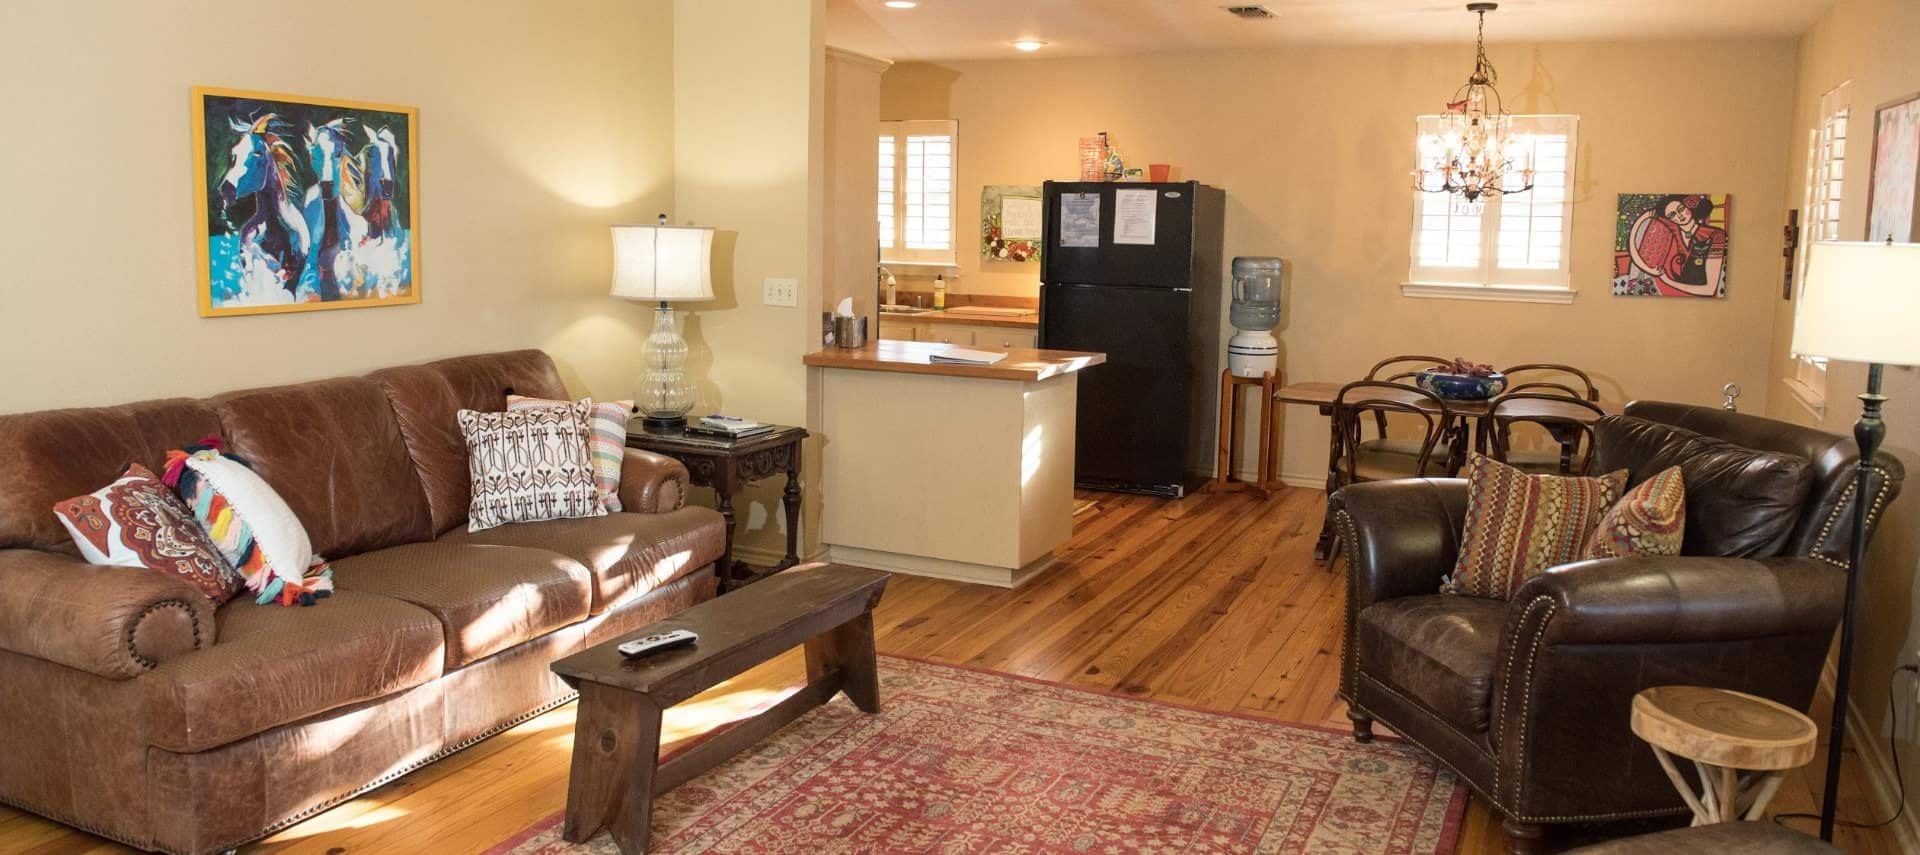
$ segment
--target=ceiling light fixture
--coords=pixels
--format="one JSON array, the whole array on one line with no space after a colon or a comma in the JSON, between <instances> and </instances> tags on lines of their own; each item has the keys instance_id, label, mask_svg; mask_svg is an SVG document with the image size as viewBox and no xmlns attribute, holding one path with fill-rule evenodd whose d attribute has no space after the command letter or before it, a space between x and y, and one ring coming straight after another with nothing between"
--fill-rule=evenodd
<instances>
[{"instance_id":1,"label":"ceiling light fixture","mask_svg":"<svg viewBox=\"0 0 1920 855\"><path fill-rule=\"evenodd\" d=\"M919 4L913 0L886 0L883 5L888 8L895 9L913 9Z\"/></svg>"},{"instance_id":2,"label":"ceiling light fixture","mask_svg":"<svg viewBox=\"0 0 1920 855\"><path fill-rule=\"evenodd\" d=\"M1532 188L1533 172L1530 163L1520 163L1531 148L1530 135L1513 136L1510 131L1511 120L1496 89L1497 73L1484 53L1484 16L1498 7L1493 1L1468 3L1467 10L1479 16L1475 67L1466 82L1447 103L1440 132L1423 135L1419 140L1419 166L1413 172L1413 189L1425 192L1455 194L1464 213L1478 213L1486 198L1524 192Z\"/></svg>"},{"instance_id":3,"label":"ceiling light fixture","mask_svg":"<svg viewBox=\"0 0 1920 855\"><path fill-rule=\"evenodd\" d=\"M1046 46L1047 42L1042 41L1035 39L1020 39L1012 42L1012 46L1021 51L1026 52L1032 52L1037 51Z\"/></svg>"}]
</instances>

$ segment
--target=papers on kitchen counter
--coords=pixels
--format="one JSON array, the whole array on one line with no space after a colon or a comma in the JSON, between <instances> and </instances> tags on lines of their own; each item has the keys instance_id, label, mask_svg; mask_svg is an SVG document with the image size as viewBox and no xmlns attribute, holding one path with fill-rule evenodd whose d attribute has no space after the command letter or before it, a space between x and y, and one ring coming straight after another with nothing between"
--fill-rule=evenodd
<instances>
[{"instance_id":1,"label":"papers on kitchen counter","mask_svg":"<svg viewBox=\"0 0 1920 855\"><path fill-rule=\"evenodd\" d=\"M929 364L992 365L1005 359L1006 353L956 347L949 350L929 355Z\"/></svg>"}]
</instances>

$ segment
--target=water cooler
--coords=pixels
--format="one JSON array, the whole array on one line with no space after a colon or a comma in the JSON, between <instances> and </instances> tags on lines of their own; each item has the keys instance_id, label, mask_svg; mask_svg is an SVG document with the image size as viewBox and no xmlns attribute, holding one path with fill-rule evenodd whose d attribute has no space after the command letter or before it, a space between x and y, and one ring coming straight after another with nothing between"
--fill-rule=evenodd
<instances>
[{"instance_id":1,"label":"water cooler","mask_svg":"<svg viewBox=\"0 0 1920 855\"><path fill-rule=\"evenodd\" d=\"M1228 342L1228 367L1233 376L1259 379L1264 373L1277 373L1278 342L1270 331L1279 323L1283 260L1273 257L1236 257L1232 262L1232 301L1229 312L1230 323L1239 331Z\"/></svg>"}]
</instances>

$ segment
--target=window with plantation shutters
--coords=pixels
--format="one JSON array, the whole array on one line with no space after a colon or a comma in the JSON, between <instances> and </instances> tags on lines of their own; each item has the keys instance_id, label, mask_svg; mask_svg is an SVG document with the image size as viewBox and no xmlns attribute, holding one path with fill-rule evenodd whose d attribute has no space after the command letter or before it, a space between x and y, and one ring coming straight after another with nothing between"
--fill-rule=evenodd
<instances>
[{"instance_id":1,"label":"window with plantation shutters","mask_svg":"<svg viewBox=\"0 0 1920 855\"><path fill-rule=\"evenodd\" d=\"M1845 152L1848 134L1851 86L1850 80L1823 94L1820 104L1818 124L1809 131L1804 192L1802 226L1794 279L1797 290L1804 281L1809 249L1813 242L1839 240L1842 196L1845 173ZM1787 386L1802 403L1816 412L1823 412L1826 398L1828 362L1826 357L1794 354L1794 375L1787 379Z\"/></svg>"},{"instance_id":2,"label":"window with plantation shutters","mask_svg":"<svg viewBox=\"0 0 1920 855\"><path fill-rule=\"evenodd\" d=\"M893 121L880 123L878 230L882 262L899 264L952 264L955 260L955 208L956 124L951 121Z\"/></svg>"},{"instance_id":3,"label":"window with plantation shutters","mask_svg":"<svg viewBox=\"0 0 1920 855\"><path fill-rule=\"evenodd\" d=\"M1519 166L1531 165L1533 188L1484 199L1477 205L1466 205L1460 195L1414 191L1410 274L1402 292L1410 296L1566 302L1571 300L1569 253L1577 115L1516 115L1511 117L1511 132L1519 139L1514 184ZM1418 117L1414 140L1441 131L1443 116Z\"/></svg>"}]
</instances>

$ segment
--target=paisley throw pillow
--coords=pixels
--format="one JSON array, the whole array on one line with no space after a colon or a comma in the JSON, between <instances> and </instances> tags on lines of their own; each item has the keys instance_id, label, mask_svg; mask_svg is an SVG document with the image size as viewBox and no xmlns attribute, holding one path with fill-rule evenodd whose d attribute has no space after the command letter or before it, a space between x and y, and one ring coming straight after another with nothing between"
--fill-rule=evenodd
<instances>
[{"instance_id":1,"label":"paisley throw pillow","mask_svg":"<svg viewBox=\"0 0 1920 855\"><path fill-rule=\"evenodd\" d=\"M224 603L242 588L242 577L214 545L179 498L149 469L132 463L117 480L95 492L56 503L52 509L84 557L91 564L145 568L175 575L195 586L217 606Z\"/></svg>"},{"instance_id":2,"label":"paisley throw pillow","mask_svg":"<svg viewBox=\"0 0 1920 855\"><path fill-rule=\"evenodd\" d=\"M1686 517L1686 493L1681 469L1678 465L1668 467L1630 490L1607 511L1587 539L1581 555L1583 559L1647 556L1675 556L1681 553Z\"/></svg>"}]
</instances>

